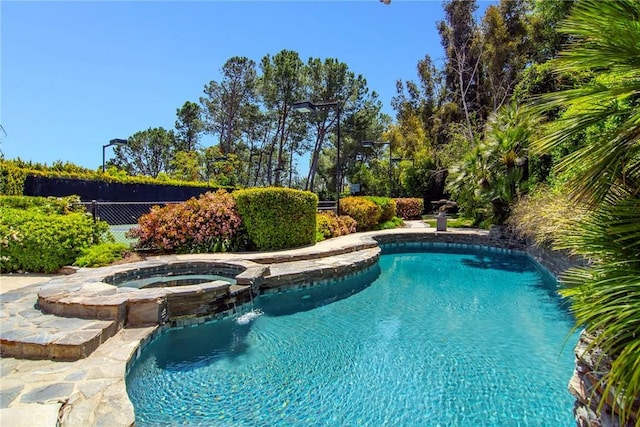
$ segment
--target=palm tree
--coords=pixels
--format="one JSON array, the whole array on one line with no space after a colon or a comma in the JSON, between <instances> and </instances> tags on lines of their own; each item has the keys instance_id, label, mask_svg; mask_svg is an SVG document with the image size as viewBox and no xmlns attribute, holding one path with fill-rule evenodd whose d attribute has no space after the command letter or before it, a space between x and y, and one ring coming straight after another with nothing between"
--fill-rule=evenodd
<instances>
[{"instance_id":1,"label":"palm tree","mask_svg":"<svg viewBox=\"0 0 640 427\"><path fill-rule=\"evenodd\" d=\"M557 166L556 172L568 178L565 187L575 201L590 205L590 214L579 222L577 233L562 239L560 246L593 261L591 267L569 270L562 280L569 286L561 292L570 298L578 327L584 326L594 338L592 346L599 348L612 359L611 369L602 379L601 385L605 395L611 393L617 397L612 402L624 422L632 418L640 390L640 107L640 2L632 0L602 1L596 0L581 0L576 3L567 21L562 24L560 31L568 35L572 43L552 62L557 72L583 73L591 72L594 78L582 87L543 95L533 103L539 113L560 112L560 117L549 124L547 134L535 142L532 148L537 153L549 152L578 135L587 135L582 147L564 157Z\"/></svg>"},{"instance_id":2,"label":"palm tree","mask_svg":"<svg viewBox=\"0 0 640 427\"><path fill-rule=\"evenodd\" d=\"M517 198L527 192L528 168L528 156L527 149L529 142L537 128L537 119L530 114L524 106L518 106L515 102L503 106L489 117L486 124L485 136L481 147L482 155L486 159L489 183L488 191L484 193L484 198L490 202L493 210L493 219L495 223L502 224L509 215L510 207Z\"/></svg>"},{"instance_id":3,"label":"palm tree","mask_svg":"<svg viewBox=\"0 0 640 427\"><path fill-rule=\"evenodd\" d=\"M637 184L640 165L640 147L638 143L640 135L640 111L638 107L640 91L640 3L633 0L610 1L582 0L576 4L568 20L560 27L560 31L569 34L574 41L553 63L557 72L580 74L591 71L596 77L589 83L579 88L542 95L538 104L546 110L565 109L566 113L551 124L549 133L537 142L537 152L545 152L593 126L600 126L604 129L597 143L589 144L567 156L559 166L559 171L579 170L570 183L575 189L574 196L595 203L602 201L611 188L621 183L625 186ZM577 164L589 166L575 168Z\"/></svg>"},{"instance_id":4,"label":"palm tree","mask_svg":"<svg viewBox=\"0 0 640 427\"><path fill-rule=\"evenodd\" d=\"M464 212L478 223L488 219L493 223L502 224L509 215L511 205L518 197L527 192L528 167L527 148L539 121L529 113L526 107L512 103L502 107L488 118L483 141L470 150L458 164L451 168L451 176L448 189L455 194L455 198L470 212Z\"/></svg>"}]
</instances>

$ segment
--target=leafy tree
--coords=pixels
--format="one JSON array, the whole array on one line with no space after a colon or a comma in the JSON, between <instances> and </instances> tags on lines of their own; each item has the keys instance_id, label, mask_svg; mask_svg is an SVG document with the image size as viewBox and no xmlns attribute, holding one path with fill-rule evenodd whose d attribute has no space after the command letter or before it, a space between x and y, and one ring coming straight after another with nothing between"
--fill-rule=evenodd
<instances>
[{"instance_id":1,"label":"leafy tree","mask_svg":"<svg viewBox=\"0 0 640 427\"><path fill-rule=\"evenodd\" d=\"M272 142L277 129L277 123L271 119L272 115L268 112L259 110L257 107L252 112L250 121L254 124L245 130L245 141L247 142L246 165L246 185L251 186L266 185L270 184L266 181L267 173L267 161L273 148Z\"/></svg>"},{"instance_id":2,"label":"leafy tree","mask_svg":"<svg viewBox=\"0 0 640 427\"><path fill-rule=\"evenodd\" d=\"M510 207L519 197L527 192L529 187L529 165L528 147L537 125L536 120L524 108L513 103L503 107L489 118L484 140L481 146L482 154L487 163L487 184L483 192L484 199L491 203L492 209L493 222L501 224L506 220L510 212Z\"/></svg>"},{"instance_id":3,"label":"leafy tree","mask_svg":"<svg viewBox=\"0 0 640 427\"><path fill-rule=\"evenodd\" d=\"M487 122L484 139L471 150L452 170L449 188L461 205L466 214L478 223L488 220L492 223L502 224L509 216L512 204L520 197L528 192L530 184L528 148L538 126L538 120L524 107L512 102L491 115Z\"/></svg>"},{"instance_id":4,"label":"leafy tree","mask_svg":"<svg viewBox=\"0 0 640 427\"><path fill-rule=\"evenodd\" d=\"M307 65L308 94L305 96L309 99L330 102L338 102L340 108L344 109L345 102L349 97L349 89L347 85L347 79L354 80L354 74L349 72L347 65L329 57L324 62L318 58L309 58ZM328 134L336 127L338 118L336 109L319 110L313 115L305 115L306 119L315 132L315 141L311 149L311 158L309 172L307 178L306 189L313 189L320 155L322 151L324 142Z\"/></svg>"},{"instance_id":5,"label":"leafy tree","mask_svg":"<svg viewBox=\"0 0 640 427\"><path fill-rule=\"evenodd\" d=\"M186 101L184 105L179 109L176 110L177 118L175 125L177 131L176 138L176 147L178 151L184 151L189 152L195 150L197 144L201 133L204 129L204 125L201 119L202 109L198 104L188 101Z\"/></svg>"},{"instance_id":6,"label":"leafy tree","mask_svg":"<svg viewBox=\"0 0 640 427\"><path fill-rule=\"evenodd\" d=\"M366 81L361 88L366 89L346 103L347 108L344 114L345 118L341 126L341 177L347 177L351 183L363 183L352 175L362 164L369 166L374 172L371 178L381 182L375 184L375 188L386 188L389 184L388 168L383 170L379 163L373 161L378 159L388 159L388 155L383 155L384 146L378 145L371 148L363 148L361 142L372 140L385 141L384 131L390 124L390 117L381 113L381 105L375 92L367 95ZM331 180L330 187L335 189L335 167L336 163L335 150L331 149L320 154L331 156L325 165L329 165L330 169L324 172ZM387 190L370 194L374 195L388 194ZM330 138L335 143L335 133ZM387 164L386 160L382 160L382 163Z\"/></svg>"},{"instance_id":7,"label":"leafy tree","mask_svg":"<svg viewBox=\"0 0 640 427\"><path fill-rule=\"evenodd\" d=\"M460 207L463 215L474 220L474 224L479 224L489 216L487 205L481 199L481 192L489 188L489 182L487 177L489 173L487 165L486 159L482 154L480 147L476 145L473 149L467 150L460 161L449 169L449 173L447 186L449 191Z\"/></svg>"},{"instance_id":8,"label":"leafy tree","mask_svg":"<svg viewBox=\"0 0 640 427\"><path fill-rule=\"evenodd\" d=\"M202 180L201 162L202 162L200 154L196 151L177 151L174 155L170 163L171 171L170 177L174 179L186 181L198 181Z\"/></svg>"},{"instance_id":9,"label":"leafy tree","mask_svg":"<svg viewBox=\"0 0 640 427\"><path fill-rule=\"evenodd\" d=\"M211 81L204 89L205 96L199 98L205 112L205 129L212 134L219 136L220 148L225 154L236 152L236 145L242 134L250 125L249 118L254 109L257 86L257 72L255 62L245 57L233 57L226 61L221 70L223 77L221 82Z\"/></svg>"},{"instance_id":10,"label":"leafy tree","mask_svg":"<svg viewBox=\"0 0 640 427\"><path fill-rule=\"evenodd\" d=\"M575 1L576 0L549 1L551 0L533 0L533 12L529 24L530 28L529 33L535 48L532 52L534 63L543 63L555 57L562 48L569 41L570 35L558 30L558 26L568 15Z\"/></svg>"},{"instance_id":11,"label":"leafy tree","mask_svg":"<svg viewBox=\"0 0 640 427\"><path fill-rule=\"evenodd\" d=\"M156 178L161 172L167 172L172 158L175 147L175 136L173 131L168 131L161 127L138 132L128 138L127 145L119 145L114 148L115 157L112 162L116 166L127 171L131 175L144 175Z\"/></svg>"},{"instance_id":12,"label":"leafy tree","mask_svg":"<svg viewBox=\"0 0 640 427\"><path fill-rule=\"evenodd\" d=\"M481 63L483 46L480 32L473 15L477 7L476 0L448 0L444 2L445 19L437 24L446 57L444 71L447 95L458 107L461 114L460 121L464 123L465 136L472 141L477 130L482 124L487 113L485 108L486 103L482 89L483 79Z\"/></svg>"},{"instance_id":13,"label":"leafy tree","mask_svg":"<svg viewBox=\"0 0 640 427\"><path fill-rule=\"evenodd\" d=\"M490 112L495 112L503 105L508 102L523 70L530 59L531 48L528 33L527 4L525 0L501 0L498 5L489 5L482 19L482 32L483 42L482 57L483 73L486 77L485 82L489 99L487 106Z\"/></svg>"},{"instance_id":14,"label":"leafy tree","mask_svg":"<svg viewBox=\"0 0 640 427\"><path fill-rule=\"evenodd\" d=\"M235 154L225 154L219 146L212 146L205 149L202 156L204 164L204 173L206 180L211 181L218 185L225 186L236 186L243 180L242 175L242 166L239 157Z\"/></svg>"},{"instance_id":15,"label":"leafy tree","mask_svg":"<svg viewBox=\"0 0 640 427\"><path fill-rule=\"evenodd\" d=\"M303 86L304 64L299 57L298 53L290 50L283 50L272 57L268 55L262 58L261 63L262 75L260 79L260 89L265 107L276 115L278 125L276 134L273 139L268 161L268 179L271 184L271 170L275 171L274 183L280 186L282 173L285 167L286 144L289 136L290 106L295 102L301 99L303 92ZM275 163L275 168L273 168L273 154L276 154Z\"/></svg>"}]
</instances>

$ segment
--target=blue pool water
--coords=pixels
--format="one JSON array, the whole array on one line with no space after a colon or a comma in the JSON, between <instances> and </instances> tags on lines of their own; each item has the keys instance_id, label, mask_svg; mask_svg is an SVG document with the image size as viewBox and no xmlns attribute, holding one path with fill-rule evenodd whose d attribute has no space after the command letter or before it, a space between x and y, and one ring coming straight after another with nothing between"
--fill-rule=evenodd
<instances>
[{"instance_id":1,"label":"blue pool water","mask_svg":"<svg viewBox=\"0 0 640 427\"><path fill-rule=\"evenodd\" d=\"M328 285L257 298L256 304L265 313L244 326L231 319L185 329L171 330L146 347L127 377L128 392L135 409L137 426L188 425L231 426L573 426L573 400L566 389L573 370L572 350L577 337L568 335L573 321L555 293L555 282L525 257L487 252L452 253L446 252L385 254L376 266L360 276Z\"/></svg>"}]
</instances>

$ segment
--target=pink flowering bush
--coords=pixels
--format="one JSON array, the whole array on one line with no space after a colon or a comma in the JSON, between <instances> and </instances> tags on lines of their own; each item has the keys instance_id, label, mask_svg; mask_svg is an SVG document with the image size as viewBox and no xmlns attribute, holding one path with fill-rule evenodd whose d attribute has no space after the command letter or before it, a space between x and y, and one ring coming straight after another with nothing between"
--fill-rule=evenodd
<instances>
[{"instance_id":1,"label":"pink flowering bush","mask_svg":"<svg viewBox=\"0 0 640 427\"><path fill-rule=\"evenodd\" d=\"M149 213L142 216L138 222L138 226L128 232L128 237L139 238L137 246L143 248L149 248L182 253L211 252L224 252L230 250L238 250L243 248L244 238L241 229L242 221L236 210L235 200L230 194L223 190L219 190L215 193L207 192L197 199L193 198L182 203L167 205L163 207L154 206Z\"/></svg>"},{"instance_id":2,"label":"pink flowering bush","mask_svg":"<svg viewBox=\"0 0 640 427\"><path fill-rule=\"evenodd\" d=\"M397 216L405 220L416 219L420 218L424 209L424 203L423 199L419 198L395 198Z\"/></svg>"}]
</instances>

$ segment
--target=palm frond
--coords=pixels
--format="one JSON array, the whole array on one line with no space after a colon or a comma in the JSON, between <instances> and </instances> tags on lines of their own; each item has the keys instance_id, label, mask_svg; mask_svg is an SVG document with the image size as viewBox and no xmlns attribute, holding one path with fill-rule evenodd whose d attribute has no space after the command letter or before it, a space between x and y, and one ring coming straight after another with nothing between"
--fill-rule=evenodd
<instances>
[{"instance_id":1,"label":"palm frond","mask_svg":"<svg viewBox=\"0 0 640 427\"><path fill-rule=\"evenodd\" d=\"M573 8L570 18L558 27L559 31L572 37L574 41L571 48L560 53L557 66L559 70L574 71L577 67L593 69L638 69L640 65L640 6L636 0L617 0L613 1L591 0L577 1Z\"/></svg>"},{"instance_id":2,"label":"palm frond","mask_svg":"<svg viewBox=\"0 0 640 427\"><path fill-rule=\"evenodd\" d=\"M550 111L561 112L560 116L548 124L546 134L532 143L532 152L538 154L547 153L594 126L612 122L616 124L598 140L566 157L556 168L560 174L579 166L579 171L571 183L576 199L586 199L595 204L601 201L611 186L637 172L629 169L629 165L637 166L640 158L640 110L637 105L640 92L640 2L628 0L610 1L583 0L576 3L568 20L559 29L572 37L572 44L551 62L556 72L582 73L593 72L595 77L592 81L578 88L541 95L532 101L532 110L543 115Z\"/></svg>"}]
</instances>

